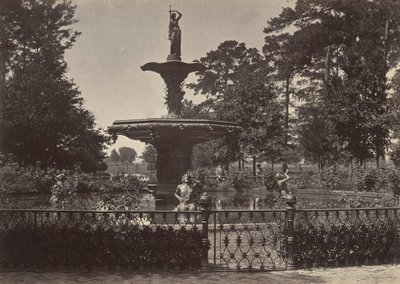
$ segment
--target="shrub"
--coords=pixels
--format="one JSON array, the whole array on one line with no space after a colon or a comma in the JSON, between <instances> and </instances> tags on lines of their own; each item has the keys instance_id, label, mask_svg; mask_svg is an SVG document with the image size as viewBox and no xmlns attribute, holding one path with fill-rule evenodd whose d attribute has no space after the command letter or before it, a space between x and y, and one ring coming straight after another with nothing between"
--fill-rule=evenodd
<instances>
[{"instance_id":1,"label":"shrub","mask_svg":"<svg viewBox=\"0 0 400 284\"><path fill-rule=\"evenodd\" d=\"M272 192L275 191L280 192L275 174L272 170L269 170L265 172L264 179L264 185L266 189L268 192Z\"/></svg>"},{"instance_id":2,"label":"shrub","mask_svg":"<svg viewBox=\"0 0 400 284\"><path fill-rule=\"evenodd\" d=\"M50 192L51 188L54 183L55 173L54 169L43 170L38 167L28 166L21 166L10 157L0 156L0 193L21 193L44 192Z\"/></svg>"},{"instance_id":3,"label":"shrub","mask_svg":"<svg viewBox=\"0 0 400 284\"><path fill-rule=\"evenodd\" d=\"M354 189L357 191L376 192L384 190L388 187L388 177L384 170L380 169L355 169L353 175L353 179Z\"/></svg>"},{"instance_id":4,"label":"shrub","mask_svg":"<svg viewBox=\"0 0 400 284\"><path fill-rule=\"evenodd\" d=\"M295 235L296 241L294 244L294 261L299 266L310 266L314 264L324 265L330 265L339 264L343 265L347 262L355 264L361 262L368 261L372 262L376 260L384 261L385 260L392 260L400 256L400 242L399 233L397 227L390 223L384 223L377 225L367 225L365 224L357 225L346 224L332 225L327 228L324 226L308 226L298 225L295 230Z\"/></svg>"},{"instance_id":5,"label":"shrub","mask_svg":"<svg viewBox=\"0 0 400 284\"><path fill-rule=\"evenodd\" d=\"M226 173L225 178L222 182L216 182L216 189L220 191L227 191L231 189L233 189L237 192L242 192L243 190L251 188L252 184L251 180L247 179L244 173L238 170L234 169L233 169Z\"/></svg>"},{"instance_id":6,"label":"shrub","mask_svg":"<svg viewBox=\"0 0 400 284\"><path fill-rule=\"evenodd\" d=\"M192 177L198 181L200 182L200 186L202 186L203 190L212 192L216 190L218 186L219 182L214 178L212 176L214 175L211 169L201 167L191 171Z\"/></svg>"},{"instance_id":7,"label":"shrub","mask_svg":"<svg viewBox=\"0 0 400 284\"><path fill-rule=\"evenodd\" d=\"M395 171L390 171L388 174L388 187L391 192L396 196L400 196L400 174Z\"/></svg>"},{"instance_id":8,"label":"shrub","mask_svg":"<svg viewBox=\"0 0 400 284\"><path fill-rule=\"evenodd\" d=\"M252 187L252 181L246 178L246 177L243 172L236 170L232 170L230 171L229 171L226 178L223 182L229 187L230 187L234 188L237 192L241 192L246 189L248 189Z\"/></svg>"},{"instance_id":9,"label":"shrub","mask_svg":"<svg viewBox=\"0 0 400 284\"><path fill-rule=\"evenodd\" d=\"M392 151L390 153L390 157L392 161L396 167L400 167L400 143L398 142L396 143L392 143L391 147L390 147Z\"/></svg>"},{"instance_id":10,"label":"shrub","mask_svg":"<svg viewBox=\"0 0 400 284\"><path fill-rule=\"evenodd\" d=\"M350 183L348 172L338 167L331 167L327 169L326 169L320 173L320 179L322 184L326 189L331 190L350 190L352 189L351 182Z\"/></svg>"},{"instance_id":11,"label":"shrub","mask_svg":"<svg viewBox=\"0 0 400 284\"><path fill-rule=\"evenodd\" d=\"M121 226L117 229L108 227L102 222L95 219L85 226L62 226L62 224L46 225L36 228L19 226L3 231L0 237L0 266L4 268L21 266L42 268L51 267L84 267L88 268L99 267L138 267L199 268L201 264L201 233L195 228L189 230L183 227L179 230L175 230L170 227L158 227Z\"/></svg>"},{"instance_id":12,"label":"shrub","mask_svg":"<svg viewBox=\"0 0 400 284\"><path fill-rule=\"evenodd\" d=\"M302 189L307 189L316 187L320 185L318 174L319 173L308 171L302 171L297 175L292 178L289 182L293 188Z\"/></svg>"},{"instance_id":13,"label":"shrub","mask_svg":"<svg viewBox=\"0 0 400 284\"><path fill-rule=\"evenodd\" d=\"M118 180L104 182L98 191L93 195L97 201L95 209L106 210L130 210L139 209L140 205L140 195L139 190L142 184L142 183L136 176L126 175Z\"/></svg>"}]
</instances>

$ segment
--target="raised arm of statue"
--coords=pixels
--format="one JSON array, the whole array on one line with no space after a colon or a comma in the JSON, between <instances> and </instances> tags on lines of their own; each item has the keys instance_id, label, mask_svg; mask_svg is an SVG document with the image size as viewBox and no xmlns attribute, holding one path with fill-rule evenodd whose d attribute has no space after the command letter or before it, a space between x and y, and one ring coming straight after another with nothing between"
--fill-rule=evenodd
<instances>
[{"instance_id":1,"label":"raised arm of statue","mask_svg":"<svg viewBox=\"0 0 400 284\"><path fill-rule=\"evenodd\" d=\"M176 21L179 21L182 16L182 14L177 10L173 10L170 12L174 12L178 14L178 18L177 16Z\"/></svg>"},{"instance_id":2,"label":"raised arm of statue","mask_svg":"<svg viewBox=\"0 0 400 284\"><path fill-rule=\"evenodd\" d=\"M182 16L182 15L179 11L175 10L171 10L170 13L170 24L169 26L170 32L175 28L179 28L179 21Z\"/></svg>"}]
</instances>

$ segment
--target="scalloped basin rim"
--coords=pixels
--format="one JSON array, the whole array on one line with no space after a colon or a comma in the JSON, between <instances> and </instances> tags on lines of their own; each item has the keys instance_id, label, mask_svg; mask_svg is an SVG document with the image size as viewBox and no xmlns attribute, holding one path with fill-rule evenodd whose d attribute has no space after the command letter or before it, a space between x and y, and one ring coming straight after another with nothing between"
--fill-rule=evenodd
<instances>
[{"instance_id":1,"label":"scalloped basin rim","mask_svg":"<svg viewBox=\"0 0 400 284\"><path fill-rule=\"evenodd\" d=\"M185 119L163 118L150 118L148 119L137 119L121 120L117 120L113 122L113 125L139 124L151 123L170 124L200 124L221 125L232 126L241 127L238 123L225 121L212 120L204 119Z\"/></svg>"},{"instance_id":2,"label":"scalloped basin rim","mask_svg":"<svg viewBox=\"0 0 400 284\"><path fill-rule=\"evenodd\" d=\"M176 60L171 60L173 61L161 62L151 62L147 63L140 67L143 71L151 71L159 73L175 71L181 71L189 73L197 71L202 72L206 71L206 67L202 64L197 62L188 63Z\"/></svg>"},{"instance_id":3,"label":"scalloped basin rim","mask_svg":"<svg viewBox=\"0 0 400 284\"><path fill-rule=\"evenodd\" d=\"M208 119L184 119L162 118L154 118L152 119L141 119L121 120L115 121L111 127L109 128L110 132L119 135L123 135L131 139L137 140L159 146L162 145L178 149L192 147L196 144L211 140L221 137L226 134L232 133L237 133L242 131L242 127L238 124L233 122L206 120ZM173 145L171 147L171 140ZM177 139L179 137L182 139Z\"/></svg>"}]
</instances>

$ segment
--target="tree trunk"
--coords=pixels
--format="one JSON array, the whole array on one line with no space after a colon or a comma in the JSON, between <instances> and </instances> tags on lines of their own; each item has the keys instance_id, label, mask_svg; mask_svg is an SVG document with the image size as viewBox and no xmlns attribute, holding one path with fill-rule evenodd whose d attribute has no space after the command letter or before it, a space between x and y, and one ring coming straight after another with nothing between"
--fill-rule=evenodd
<instances>
[{"instance_id":1,"label":"tree trunk","mask_svg":"<svg viewBox=\"0 0 400 284\"><path fill-rule=\"evenodd\" d=\"M256 176L256 156L253 156L253 176Z\"/></svg>"},{"instance_id":2,"label":"tree trunk","mask_svg":"<svg viewBox=\"0 0 400 284\"><path fill-rule=\"evenodd\" d=\"M321 156L318 156L318 169L321 173L322 169L322 160Z\"/></svg>"},{"instance_id":3,"label":"tree trunk","mask_svg":"<svg viewBox=\"0 0 400 284\"><path fill-rule=\"evenodd\" d=\"M275 157L271 156L271 167L272 173L274 170L274 158Z\"/></svg>"},{"instance_id":4,"label":"tree trunk","mask_svg":"<svg viewBox=\"0 0 400 284\"><path fill-rule=\"evenodd\" d=\"M387 63L387 58L388 48L387 41L389 30L389 18L387 18L386 21L385 27L384 44L384 59L385 69L386 71Z\"/></svg>"},{"instance_id":5,"label":"tree trunk","mask_svg":"<svg viewBox=\"0 0 400 284\"><path fill-rule=\"evenodd\" d=\"M288 142L289 124L289 111L290 97L290 93L289 89L290 85L290 77L289 75L286 79L285 86L285 143L287 146Z\"/></svg>"},{"instance_id":6,"label":"tree trunk","mask_svg":"<svg viewBox=\"0 0 400 284\"><path fill-rule=\"evenodd\" d=\"M4 104L6 88L6 84L5 80L6 74L6 52L7 46L5 30L5 15L0 14L0 152L4 152L5 148L4 120L3 121L4 108ZM4 1L0 1L0 13L5 12L4 11Z\"/></svg>"},{"instance_id":7,"label":"tree trunk","mask_svg":"<svg viewBox=\"0 0 400 284\"><path fill-rule=\"evenodd\" d=\"M325 78L325 83L328 84L329 78L330 66L331 46L328 46L327 49L326 53L325 66L325 73L324 80Z\"/></svg>"},{"instance_id":8,"label":"tree trunk","mask_svg":"<svg viewBox=\"0 0 400 284\"><path fill-rule=\"evenodd\" d=\"M349 164L350 168L350 175L349 175L351 179L353 176L353 169L354 171L353 166L353 157L351 157L350 160Z\"/></svg>"}]
</instances>

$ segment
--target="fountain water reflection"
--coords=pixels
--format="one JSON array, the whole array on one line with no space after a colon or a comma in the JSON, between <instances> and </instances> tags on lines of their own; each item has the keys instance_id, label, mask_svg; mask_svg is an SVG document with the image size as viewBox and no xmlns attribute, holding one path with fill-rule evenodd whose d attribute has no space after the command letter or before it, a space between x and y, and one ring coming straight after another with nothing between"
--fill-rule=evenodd
<instances>
[{"instance_id":1,"label":"fountain water reflection","mask_svg":"<svg viewBox=\"0 0 400 284\"><path fill-rule=\"evenodd\" d=\"M216 203L216 209L218 210L222 210L223 209L222 206L221 201L219 198Z\"/></svg>"}]
</instances>

